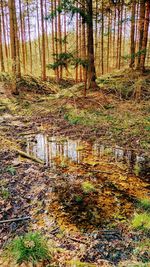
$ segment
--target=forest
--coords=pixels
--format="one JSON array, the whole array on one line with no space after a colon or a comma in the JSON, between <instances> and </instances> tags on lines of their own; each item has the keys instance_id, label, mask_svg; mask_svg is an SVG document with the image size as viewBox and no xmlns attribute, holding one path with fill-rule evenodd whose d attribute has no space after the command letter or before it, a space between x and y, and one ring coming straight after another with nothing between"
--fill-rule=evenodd
<instances>
[{"instance_id":1,"label":"forest","mask_svg":"<svg viewBox=\"0 0 150 267\"><path fill-rule=\"evenodd\" d=\"M150 0L0 0L0 266L5 267L141 267L150 267L150 27Z\"/></svg>"}]
</instances>

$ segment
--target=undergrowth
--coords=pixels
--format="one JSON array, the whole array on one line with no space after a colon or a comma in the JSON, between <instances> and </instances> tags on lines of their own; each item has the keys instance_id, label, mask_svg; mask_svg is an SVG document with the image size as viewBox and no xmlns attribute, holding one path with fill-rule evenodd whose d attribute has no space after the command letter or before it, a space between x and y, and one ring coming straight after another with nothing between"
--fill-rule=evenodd
<instances>
[{"instance_id":1,"label":"undergrowth","mask_svg":"<svg viewBox=\"0 0 150 267\"><path fill-rule=\"evenodd\" d=\"M17 263L27 262L31 262L33 263L37 262L41 260L49 260L51 259L48 247L45 239L38 233L28 233L23 236L18 237L13 240L8 246L6 252L7 255L12 257Z\"/></svg>"}]
</instances>

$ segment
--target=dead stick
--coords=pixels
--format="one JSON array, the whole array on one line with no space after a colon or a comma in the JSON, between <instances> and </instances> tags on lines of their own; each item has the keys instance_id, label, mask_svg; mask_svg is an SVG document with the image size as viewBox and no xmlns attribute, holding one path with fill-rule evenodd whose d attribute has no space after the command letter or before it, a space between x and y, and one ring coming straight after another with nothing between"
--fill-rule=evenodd
<instances>
[{"instance_id":1,"label":"dead stick","mask_svg":"<svg viewBox=\"0 0 150 267\"><path fill-rule=\"evenodd\" d=\"M45 163L41 160L37 158L26 153L22 151L17 149L16 152L17 150L18 154L25 158L29 159L35 162L42 164L43 164Z\"/></svg>"},{"instance_id":2,"label":"dead stick","mask_svg":"<svg viewBox=\"0 0 150 267\"><path fill-rule=\"evenodd\" d=\"M71 237L67 235L67 239L68 238L73 241L80 243L82 243L88 245L88 243L84 241L74 238Z\"/></svg>"},{"instance_id":3,"label":"dead stick","mask_svg":"<svg viewBox=\"0 0 150 267\"><path fill-rule=\"evenodd\" d=\"M15 222L25 220L30 220L30 219L29 215L28 217L17 218L5 220L0 221L0 224L12 222Z\"/></svg>"}]
</instances>

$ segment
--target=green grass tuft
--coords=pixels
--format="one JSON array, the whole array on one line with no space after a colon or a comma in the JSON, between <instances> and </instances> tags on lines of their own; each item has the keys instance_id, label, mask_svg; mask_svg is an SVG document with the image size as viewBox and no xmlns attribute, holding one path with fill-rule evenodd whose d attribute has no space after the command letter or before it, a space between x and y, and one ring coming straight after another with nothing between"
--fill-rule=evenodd
<instances>
[{"instance_id":1,"label":"green grass tuft","mask_svg":"<svg viewBox=\"0 0 150 267\"><path fill-rule=\"evenodd\" d=\"M146 198L142 199L140 199L138 205L138 207L143 209L147 211L150 211L150 199Z\"/></svg>"},{"instance_id":2,"label":"green grass tuft","mask_svg":"<svg viewBox=\"0 0 150 267\"><path fill-rule=\"evenodd\" d=\"M143 230L144 232L148 232L150 229L150 214L149 214L145 212L144 213L136 214L135 214L134 218L133 218L131 223L131 227L138 230Z\"/></svg>"},{"instance_id":3,"label":"green grass tuft","mask_svg":"<svg viewBox=\"0 0 150 267\"><path fill-rule=\"evenodd\" d=\"M50 260L50 255L49 250L47 246L47 244L44 238L38 233L27 233L26 235L15 238L8 246L6 250L9 255L18 263L26 262L30 262L34 263L39 261L42 260Z\"/></svg>"},{"instance_id":4,"label":"green grass tuft","mask_svg":"<svg viewBox=\"0 0 150 267\"><path fill-rule=\"evenodd\" d=\"M10 196L10 193L8 189L2 186L0 190L0 195L3 199L7 200Z\"/></svg>"},{"instance_id":5,"label":"green grass tuft","mask_svg":"<svg viewBox=\"0 0 150 267\"><path fill-rule=\"evenodd\" d=\"M95 189L94 185L87 181L86 181L82 183L82 188L83 192L87 194L95 191Z\"/></svg>"}]
</instances>

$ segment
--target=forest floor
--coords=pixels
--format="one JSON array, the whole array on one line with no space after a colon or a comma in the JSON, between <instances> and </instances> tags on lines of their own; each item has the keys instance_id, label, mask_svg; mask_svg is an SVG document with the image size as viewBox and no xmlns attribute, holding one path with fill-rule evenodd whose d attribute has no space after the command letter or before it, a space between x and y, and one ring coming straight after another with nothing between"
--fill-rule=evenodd
<instances>
[{"instance_id":1,"label":"forest floor","mask_svg":"<svg viewBox=\"0 0 150 267\"><path fill-rule=\"evenodd\" d=\"M0 231L0 246L2 251L9 240L19 234L31 231L40 231L46 236L52 255L52 265L42 265L46 266L150 266L149 226L139 224L137 228L133 226L132 220L135 213L145 214L144 207L137 205L143 198L149 201L150 153L150 141L149 137L150 125L150 107L148 90L150 81L147 75L145 79L135 77L138 90L134 90L134 85L130 77L125 85L126 78L120 74L99 78L100 91L88 92L87 97L83 97L83 84L71 85L65 82L59 86L50 82L51 92L42 87L44 91L30 89L30 83L25 86L21 84L19 96L11 96L10 87L4 83L0 83L0 164L0 220L29 216L31 220L1 224ZM34 153L35 147L37 150L41 140L51 143L47 148L54 149L51 144L55 143L59 147L54 160L44 165L42 161L47 159L45 155L41 157L38 153ZM66 148L66 141L71 152L72 160L65 158L63 152ZM0 266L16 266L11 261L2 257ZM97 151L93 153L93 148L96 144L105 150L101 158ZM31 159L27 159L25 154L19 152L28 153L32 147ZM125 154L118 160L113 152ZM137 165L137 158L142 160ZM148 217L149 215L149 211L145 211Z\"/></svg>"}]
</instances>

